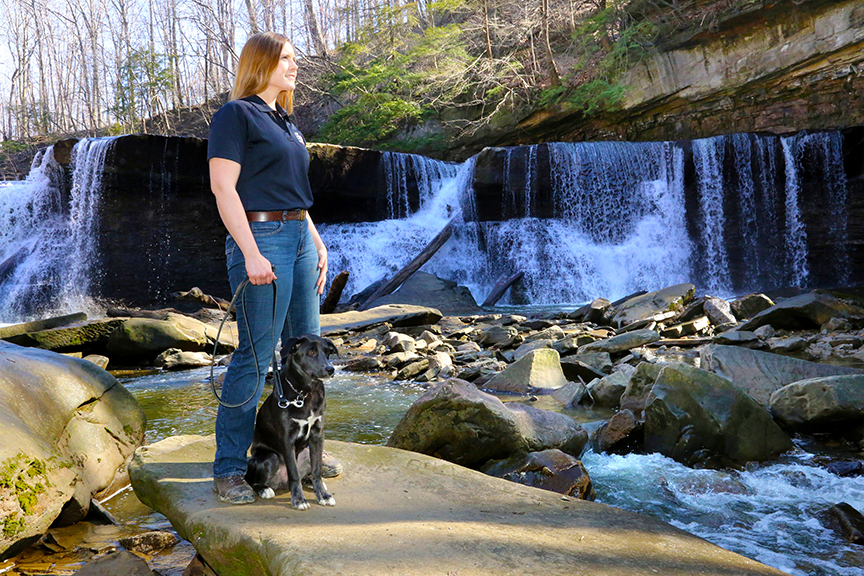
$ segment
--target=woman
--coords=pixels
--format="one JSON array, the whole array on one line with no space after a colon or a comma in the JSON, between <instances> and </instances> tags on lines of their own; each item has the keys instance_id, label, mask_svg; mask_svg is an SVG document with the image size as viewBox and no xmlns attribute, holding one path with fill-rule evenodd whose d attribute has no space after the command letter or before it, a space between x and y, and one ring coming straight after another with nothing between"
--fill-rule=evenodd
<instances>
[{"instance_id":1,"label":"woman","mask_svg":"<svg viewBox=\"0 0 864 576\"><path fill-rule=\"evenodd\" d=\"M247 403L233 409L220 404L216 422L217 449L214 464L214 489L220 500L236 504L254 502L254 493L244 479L248 451L253 439L255 415L276 338L286 339L304 333L320 334L318 297L323 291L328 268L327 251L307 211L314 202L308 178L309 157L302 134L290 121L297 70L295 51L286 37L269 32L251 36L242 50L231 100L214 115L211 124L208 151L211 185L222 221L229 232L226 242L226 257L232 293L248 277L249 283L237 305L239 344L223 382L222 403L233 405Z\"/></svg>"}]
</instances>

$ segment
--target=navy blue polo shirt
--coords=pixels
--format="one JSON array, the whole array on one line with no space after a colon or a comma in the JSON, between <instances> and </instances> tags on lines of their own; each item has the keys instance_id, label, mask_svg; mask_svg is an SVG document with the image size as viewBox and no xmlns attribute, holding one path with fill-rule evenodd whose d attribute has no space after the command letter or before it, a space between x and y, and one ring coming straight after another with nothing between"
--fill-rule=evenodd
<instances>
[{"instance_id":1,"label":"navy blue polo shirt","mask_svg":"<svg viewBox=\"0 0 864 576\"><path fill-rule=\"evenodd\" d=\"M220 108L212 118L208 143L208 160L215 157L231 160L240 164L241 168L236 187L245 211L268 211L306 209L312 207L313 199L308 177L309 157L302 134L290 121L286 112L277 103L277 111L272 110L257 94L245 98L230 101Z\"/></svg>"}]
</instances>

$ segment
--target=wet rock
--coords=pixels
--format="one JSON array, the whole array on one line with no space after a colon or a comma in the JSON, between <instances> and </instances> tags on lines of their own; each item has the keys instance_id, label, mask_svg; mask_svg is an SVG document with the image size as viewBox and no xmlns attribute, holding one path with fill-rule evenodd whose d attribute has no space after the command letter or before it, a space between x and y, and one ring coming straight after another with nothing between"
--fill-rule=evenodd
<instances>
[{"instance_id":1,"label":"wet rock","mask_svg":"<svg viewBox=\"0 0 864 576\"><path fill-rule=\"evenodd\" d=\"M174 348L184 351L204 351L207 346L206 325L194 319L172 313L166 321L146 318L132 318L125 321L108 337L106 348L111 355L127 357L154 357L167 349Z\"/></svg>"},{"instance_id":2,"label":"wet rock","mask_svg":"<svg viewBox=\"0 0 864 576\"><path fill-rule=\"evenodd\" d=\"M344 366L343 370L350 372L356 372L379 371L383 368L382 361L375 357L364 356L353 360Z\"/></svg>"},{"instance_id":3,"label":"wet rock","mask_svg":"<svg viewBox=\"0 0 864 576\"><path fill-rule=\"evenodd\" d=\"M119 542L127 550L151 555L166 548L176 545L180 540L176 535L170 532L162 531L150 531L129 537L120 539Z\"/></svg>"},{"instance_id":4,"label":"wet rock","mask_svg":"<svg viewBox=\"0 0 864 576\"><path fill-rule=\"evenodd\" d=\"M492 325L481 328L470 335L472 338L480 347L490 347L494 346L501 347L507 347L515 341L518 331L515 327L509 326Z\"/></svg>"},{"instance_id":5,"label":"wet rock","mask_svg":"<svg viewBox=\"0 0 864 576\"><path fill-rule=\"evenodd\" d=\"M13 555L36 539L56 520L61 524L75 523L86 515L94 495L108 488L123 472L128 459L144 437L144 414L132 395L111 375L88 361L66 357L52 352L0 342L0 468L3 472L0 482L0 499L4 528L0 534L0 556Z\"/></svg>"},{"instance_id":6,"label":"wet rock","mask_svg":"<svg viewBox=\"0 0 864 576\"><path fill-rule=\"evenodd\" d=\"M103 369L107 369L109 362L109 358L105 356L94 354L90 354L82 358L98 366Z\"/></svg>"},{"instance_id":7,"label":"wet rock","mask_svg":"<svg viewBox=\"0 0 864 576\"><path fill-rule=\"evenodd\" d=\"M583 383L576 381L570 381L562 387L556 390L552 393L552 397L559 401L566 407L574 407L580 403L587 393L587 388Z\"/></svg>"},{"instance_id":8,"label":"wet rock","mask_svg":"<svg viewBox=\"0 0 864 576\"><path fill-rule=\"evenodd\" d=\"M744 345L756 343L761 344L761 340L757 334L753 331L731 330L715 336L711 339L714 343L728 345Z\"/></svg>"},{"instance_id":9,"label":"wet rock","mask_svg":"<svg viewBox=\"0 0 864 576\"><path fill-rule=\"evenodd\" d=\"M157 573L150 569L145 560L128 551L120 551L118 552L112 552L89 561L83 568L76 572L76 576L157 576Z\"/></svg>"},{"instance_id":10,"label":"wet rock","mask_svg":"<svg viewBox=\"0 0 864 576\"><path fill-rule=\"evenodd\" d=\"M553 342L552 340L544 339L539 340L533 340L529 341L527 340L516 349L513 353L513 360L515 361L520 359L532 350L544 348L552 348Z\"/></svg>"},{"instance_id":11,"label":"wet rock","mask_svg":"<svg viewBox=\"0 0 864 576\"><path fill-rule=\"evenodd\" d=\"M656 341L660 339L660 335L656 331L644 329L630 332L616 336L603 340L599 340L583 346L579 350L580 355L590 352L605 352L609 354L614 354L628 351L633 348L637 348Z\"/></svg>"},{"instance_id":12,"label":"wet rock","mask_svg":"<svg viewBox=\"0 0 864 576\"><path fill-rule=\"evenodd\" d=\"M377 307L362 311L352 311L336 314L326 314L321 316L321 332L324 336L349 330L362 330L379 326L386 323L393 327L420 326L435 324L443 317L439 310L423 306L392 304Z\"/></svg>"},{"instance_id":13,"label":"wet rock","mask_svg":"<svg viewBox=\"0 0 864 576\"><path fill-rule=\"evenodd\" d=\"M621 396L624 392L629 381L629 375L619 371L617 371L609 375L589 383L588 390L596 406L612 408L618 407Z\"/></svg>"},{"instance_id":14,"label":"wet rock","mask_svg":"<svg viewBox=\"0 0 864 576\"><path fill-rule=\"evenodd\" d=\"M775 391L793 382L818 377L860 373L864 371L855 368L810 362L776 354L732 346L725 346L712 344L703 348L700 354L700 366L725 378L736 387L767 408L770 404L770 395Z\"/></svg>"},{"instance_id":15,"label":"wet rock","mask_svg":"<svg viewBox=\"0 0 864 576\"><path fill-rule=\"evenodd\" d=\"M218 576L214 570L209 566L200 554L196 554L190 563L183 572L182 576Z\"/></svg>"},{"instance_id":16,"label":"wet rock","mask_svg":"<svg viewBox=\"0 0 864 576\"><path fill-rule=\"evenodd\" d=\"M735 317L741 319L751 319L763 311L774 306L774 302L768 297L760 293L753 293L737 299L731 303L731 310Z\"/></svg>"},{"instance_id":17,"label":"wet rock","mask_svg":"<svg viewBox=\"0 0 864 576\"><path fill-rule=\"evenodd\" d=\"M560 364L565 377L568 381L572 381L576 382L580 381L586 383L598 378L603 378L606 374L581 361L575 356L570 356L561 359ZM611 369L611 360L609 366Z\"/></svg>"},{"instance_id":18,"label":"wet rock","mask_svg":"<svg viewBox=\"0 0 864 576\"><path fill-rule=\"evenodd\" d=\"M578 353L578 349L583 346L597 340L597 337L593 335L585 333L578 333L565 336L564 338L555 342L552 347L557 350L562 357Z\"/></svg>"},{"instance_id":19,"label":"wet rock","mask_svg":"<svg viewBox=\"0 0 864 576\"><path fill-rule=\"evenodd\" d=\"M801 337L788 337L784 338L771 338L766 341L771 352L781 354L785 354L803 350L807 348L808 344L807 340Z\"/></svg>"},{"instance_id":20,"label":"wet rock","mask_svg":"<svg viewBox=\"0 0 864 576\"><path fill-rule=\"evenodd\" d=\"M526 328L530 330L543 330L550 327L556 325L553 321L546 319L532 319L521 323L521 327Z\"/></svg>"},{"instance_id":21,"label":"wet rock","mask_svg":"<svg viewBox=\"0 0 864 576\"><path fill-rule=\"evenodd\" d=\"M571 453L581 449L587 441L587 434L580 426L564 415L519 405L514 411L495 397L479 390L472 384L454 378L432 389L415 401L397 425L386 445L431 455L469 467L479 466L490 460L507 458L515 453L557 448ZM542 438L547 431L552 438Z\"/></svg>"},{"instance_id":22,"label":"wet rock","mask_svg":"<svg viewBox=\"0 0 864 576\"><path fill-rule=\"evenodd\" d=\"M669 287L656 291L647 293L627 300L614 308L614 313L611 318L611 325L616 326L623 326L638 321L653 317L658 314L672 311L679 312L694 298L695 288L692 284L686 283Z\"/></svg>"},{"instance_id":23,"label":"wet rock","mask_svg":"<svg viewBox=\"0 0 864 576\"><path fill-rule=\"evenodd\" d=\"M763 340L767 340L771 338L775 335L776 331L769 325L763 325L752 332L760 339Z\"/></svg>"},{"instance_id":24,"label":"wet rock","mask_svg":"<svg viewBox=\"0 0 864 576\"><path fill-rule=\"evenodd\" d=\"M103 350L110 334L124 323L122 319L111 318L107 319L94 320L66 326L30 332L5 338L6 341L19 345L59 351L76 349L81 350Z\"/></svg>"},{"instance_id":25,"label":"wet rock","mask_svg":"<svg viewBox=\"0 0 864 576\"><path fill-rule=\"evenodd\" d=\"M632 411L635 414L641 415L644 410L646 401L653 385L664 365L660 363L655 363L643 362L637 365L636 370L629 380L625 389L620 398L620 409Z\"/></svg>"},{"instance_id":26,"label":"wet rock","mask_svg":"<svg viewBox=\"0 0 864 576\"><path fill-rule=\"evenodd\" d=\"M856 509L847 503L842 502L829 508L826 514L830 519L828 526L832 528L846 540L851 543L864 545L864 516Z\"/></svg>"},{"instance_id":27,"label":"wet rock","mask_svg":"<svg viewBox=\"0 0 864 576\"><path fill-rule=\"evenodd\" d=\"M864 319L864 309L849 304L826 294L812 292L785 300L759 313L741 326L740 330L753 330L758 327L769 324L776 329L798 330L811 329L817 329L833 318L850 319Z\"/></svg>"},{"instance_id":28,"label":"wet rock","mask_svg":"<svg viewBox=\"0 0 864 576\"><path fill-rule=\"evenodd\" d=\"M711 296L706 296L703 306L704 311L706 315L714 325L720 325L725 323L736 322L736 318L732 313L731 306L729 302L723 299Z\"/></svg>"},{"instance_id":29,"label":"wet rock","mask_svg":"<svg viewBox=\"0 0 864 576\"><path fill-rule=\"evenodd\" d=\"M774 421L766 409L718 375L683 364L668 364L662 369L647 399L645 410L645 450L661 453L688 466L720 468L729 466L740 467L749 462L772 460L794 447L790 439Z\"/></svg>"},{"instance_id":30,"label":"wet rock","mask_svg":"<svg viewBox=\"0 0 864 576\"><path fill-rule=\"evenodd\" d=\"M599 452L608 452L625 454L631 452L642 445L644 436L643 423L637 420L633 412L627 409L623 409L618 412L605 424L598 429L596 436L596 445Z\"/></svg>"},{"instance_id":31,"label":"wet rock","mask_svg":"<svg viewBox=\"0 0 864 576\"><path fill-rule=\"evenodd\" d=\"M159 354L153 364L166 370L173 370L193 368L212 365L212 356L204 352L186 352L175 348L171 348Z\"/></svg>"},{"instance_id":32,"label":"wet rock","mask_svg":"<svg viewBox=\"0 0 864 576\"><path fill-rule=\"evenodd\" d=\"M770 410L779 423L785 427L794 430L833 432L848 426L852 426L864 422L864 374L854 374L814 378L791 383L772 393L770 397Z\"/></svg>"},{"instance_id":33,"label":"wet rock","mask_svg":"<svg viewBox=\"0 0 864 576\"><path fill-rule=\"evenodd\" d=\"M530 351L524 356L484 383L483 388L505 392L522 393L534 392L539 389L556 389L566 385L566 379L562 371L559 356L555 350L547 348L543 348Z\"/></svg>"},{"instance_id":34,"label":"wet rock","mask_svg":"<svg viewBox=\"0 0 864 576\"><path fill-rule=\"evenodd\" d=\"M470 363L460 368L459 373L459 378L465 380L473 382L482 378L486 379L506 368L506 363L500 361L492 357L486 357Z\"/></svg>"},{"instance_id":35,"label":"wet rock","mask_svg":"<svg viewBox=\"0 0 864 576\"><path fill-rule=\"evenodd\" d=\"M386 355L381 358L381 362L389 369L400 369L412 361L421 358L416 352L399 352Z\"/></svg>"},{"instance_id":36,"label":"wet rock","mask_svg":"<svg viewBox=\"0 0 864 576\"><path fill-rule=\"evenodd\" d=\"M598 298L587 304L569 315L568 318L579 321L590 322L596 324L603 322L605 316L611 308L611 302L604 298Z\"/></svg>"},{"instance_id":37,"label":"wet rock","mask_svg":"<svg viewBox=\"0 0 864 576\"><path fill-rule=\"evenodd\" d=\"M707 316L701 316L691 321L671 326L660 333L665 338L678 338L684 336L699 334L707 331L710 327L710 322Z\"/></svg>"},{"instance_id":38,"label":"wet rock","mask_svg":"<svg viewBox=\"0 0 864 576\"><path fill-rule=\"evenodd\" d=\"M599 372L606 374L611 373L613 366L609 352L588 352L566 357L570 360L581 362Z\"/></svg>"},{"instance_id":39,"label":"wet rock","mask_svg":"<svg viewBox=\"0 0 864 576\"><path fill-rule=\"evenodd\" d=\"M839 332L848 331L852 329L852 325L847 319L834 317L829 320L823 324L820 328L822 331L831 332Z\"/></svg>"},{"instance_id":40,"label":"wet rock","mask_svg":"<svg viewBox=\"0 0 864 576\"><path fill-rule=\"evenodd\" d=\"M856 477L864 475L864 462L858 461L835 461L827 464L826 469L840 477Z\"/></svg>"},{"instance_id":41,"label":"wet rock","mask_svg":"<svg viewBox=\"0 0 864 576\"><path fill-rule=\"evenodd\" d=\"M505 460L490 463L481 468L482 472L514 482L575 497L580 499L592 501L597 498L587 471L579 460L559 450L551 449L540 452L533 452L523 455L517 455Z\"/></svg>"},{"instance_id":42,"label":"wet rock","mask_svg":"<svg viewBox=\"0 0 864 576\"><path fill-rule=\"evenodd\" d=\"M524 341L528 342L540 340L547 340L556 341L565 337L565 334L561 327L555 325L525 337Z\"/></svg>"},{"instance_id":43,"label":"wet rock","mask_svg":"<svg viewBox=\"0 0 864 576\"><path fill-rule=\"evenodd\" d=\"M420 359L409 363L398 371L394 379L399 381L412 379L425 372L430 368L430 361L426 358L422 358Z\"/></svg>"}]
</instances>

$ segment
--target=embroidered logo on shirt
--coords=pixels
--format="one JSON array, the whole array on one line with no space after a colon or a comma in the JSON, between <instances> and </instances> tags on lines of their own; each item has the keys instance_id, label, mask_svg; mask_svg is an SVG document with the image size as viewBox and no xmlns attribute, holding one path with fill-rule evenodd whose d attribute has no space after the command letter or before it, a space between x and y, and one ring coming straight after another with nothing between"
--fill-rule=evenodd
<instances>
[{"instance_id":1,"label":"embroidered logo on shirt","mask_svg":"<svg viewBox=\"0 0 864 576\"><path fill-rule=\"evenodd\" d=\"M303 138L302 134L297 130L292 127L291 131L297 141L305 146L305 141Z\"/></svg>"}]
</instances>

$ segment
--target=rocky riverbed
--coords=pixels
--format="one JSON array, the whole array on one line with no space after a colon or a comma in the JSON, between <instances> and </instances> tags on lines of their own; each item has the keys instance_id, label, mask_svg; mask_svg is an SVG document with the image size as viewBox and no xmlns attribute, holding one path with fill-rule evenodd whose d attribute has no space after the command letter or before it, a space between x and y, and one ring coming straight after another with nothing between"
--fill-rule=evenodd
<instances>
[{"instance_id":1,"label":"rocky riverbed","mask_svg":"<svg viewBox=\"0 0 864 576\"><path fill-rule=\"evenodd\" d=\"M588 463L615 453L626 460L669 457L667 468L675 466L742 478L761 460L768 467L797 452L810 437L847 447L840 457L808 460L831 479L861 475L864 351L862 347L864 313L854 293L813 292L775 302L761 294L730 301L696 296L693 286L685 284L611 303L601 298L581 308L535 317L529 314L495 313L445 317L433 309L398 305L325 317L322 330L340 346L340 373L411 390L375 442L422 452L511 480L561 492L573 497L611 501L608 485L600 489ZM159 364L161 371L199 363L216 342L212 324L218 314L203 312L196 318L164 311L151 318L101 320L10 336L46 347L57 341L57 331L113 323L113 329L84 343L54 347L59 351L105 356L111 365ZM863 500L826 503L819 516L793 519L804 524L817 522L823 538L855 541ZM828 563L841 572L856 562L854 548ZM141 333L160 334L157 344L131 345ZM786 562L768 562L792 573L807 573ZM231 350L230 336L220 337L219 352ZM171 323L178 333L173 340L161 339ZM339 427L338 409L331 404L335 432Z\"/></svg>"}]
</instances>

